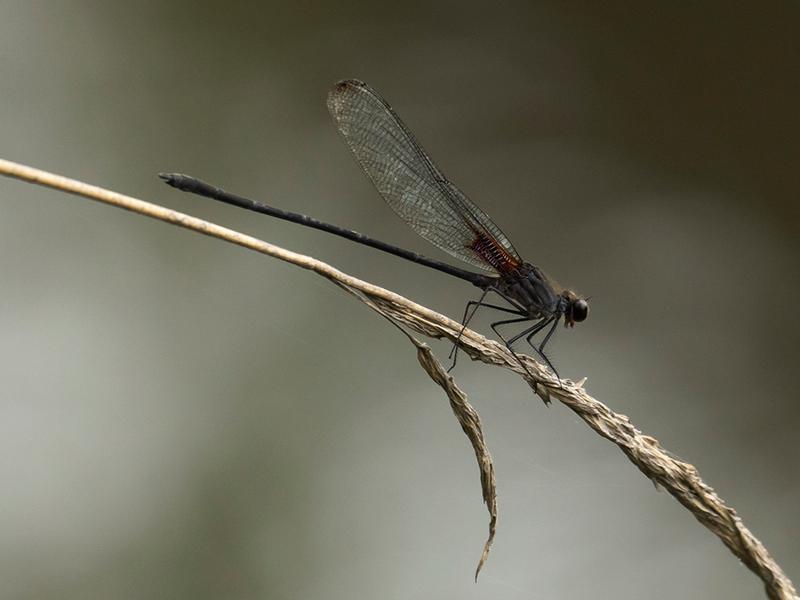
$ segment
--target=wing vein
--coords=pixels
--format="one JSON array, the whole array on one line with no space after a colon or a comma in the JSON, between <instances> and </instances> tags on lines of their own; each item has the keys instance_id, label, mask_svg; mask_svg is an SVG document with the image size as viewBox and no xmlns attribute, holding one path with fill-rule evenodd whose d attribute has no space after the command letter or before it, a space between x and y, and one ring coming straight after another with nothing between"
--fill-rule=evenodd
<instances>
[{"instance_id":1,"label":"wing vein","mask_svg":"<svg viewBox=\"0 0 800 600\"><path fill-rule=\"evenodd\" d=\"M459 189L446 178L421 147L411 132L386 102L369 85L353 80L338 83L328 94L328 106L335 123L360 165L388 205L420 236L451 255L481 269L497 272L516 266L522 261L512 244L493 221Z\"/></svg>"}]
</instances>

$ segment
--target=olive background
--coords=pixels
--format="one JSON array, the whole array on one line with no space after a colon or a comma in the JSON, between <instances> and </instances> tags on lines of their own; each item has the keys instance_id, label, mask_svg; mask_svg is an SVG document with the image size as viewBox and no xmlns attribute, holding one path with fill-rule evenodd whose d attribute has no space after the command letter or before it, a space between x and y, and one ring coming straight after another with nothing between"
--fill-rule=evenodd
<instances>
[{"instance_id":1,"label":"olive background","mask_svg":"<svg viewBox=\"0 0 800 600\"><path fill-rule=\"evenodd\" d=\"M588 321L556 334L551 356L566 378L588 377L587 390L690 463L738 512L796 583L800 578L799 321L800 197L800 8L796 3L458 2L55 2L8 0L0 5L0 155L195 214L312 256L457 318L476 290L463 282L328 235L172 191L155 177L159 171L177 171L434 256L447 258L397 220L365 178L329 120L324 102L328 87L342 78L362 78L386 96L446 174L497 221L524 257L592 300ZM473 454L440 389L419 369L412 346L394 328L333 285L296 267L126 212L4 178L0 185L0 598L392 599L435 598L762 598L762 584L678 503L643 477L619 451L558 404L547 408L512 374L462 359L454 374L479 411L496 465L500 514L495 547L477 585L471 578L488 528ZM474 323L487 333L490 314ZM449 345L430 342L443 358Z\"/></svg>"}]
</instances>

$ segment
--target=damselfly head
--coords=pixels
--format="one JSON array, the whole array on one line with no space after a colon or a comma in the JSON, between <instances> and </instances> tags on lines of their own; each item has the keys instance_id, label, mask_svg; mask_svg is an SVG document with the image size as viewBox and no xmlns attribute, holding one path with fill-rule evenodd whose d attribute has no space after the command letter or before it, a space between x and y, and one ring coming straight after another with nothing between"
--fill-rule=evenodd
<instances>
[{"instance_id":1,"label":"damselfly head","mask_svg":"<svg viewBox=\"0 0 800 600\"><path fill-rule=\"evenodd\" d=\"M573 292L566 290L561 295L566 299L567 303L566 309L564 314L565 322L565 327L574 327L575 323L582 322L588 317L589 307L587 300L579 297Z\"/></svg>"}]
</instances>

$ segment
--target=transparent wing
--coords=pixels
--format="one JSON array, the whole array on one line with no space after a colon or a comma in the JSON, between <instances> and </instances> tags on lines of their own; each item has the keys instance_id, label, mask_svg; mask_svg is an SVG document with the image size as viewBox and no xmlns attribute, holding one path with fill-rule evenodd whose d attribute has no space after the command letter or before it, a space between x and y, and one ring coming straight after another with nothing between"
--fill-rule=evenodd
<instances>
[{"instance_id":1,"label":"transparent wing","mask_svg":"<svg viewBox=\"0 0 800 600\"><path fill-rule=\"evenodd\" d=\"M424 238L449 254L475 266L489 271L502 272L513 269L522 262L512 244L488 216L443 175L423 150L409 130L386 102L367 84L353 79L337 83L329 93L327 103L335 123L361 166L389 206L413 229Z\"/></svg>"}]
</instances>

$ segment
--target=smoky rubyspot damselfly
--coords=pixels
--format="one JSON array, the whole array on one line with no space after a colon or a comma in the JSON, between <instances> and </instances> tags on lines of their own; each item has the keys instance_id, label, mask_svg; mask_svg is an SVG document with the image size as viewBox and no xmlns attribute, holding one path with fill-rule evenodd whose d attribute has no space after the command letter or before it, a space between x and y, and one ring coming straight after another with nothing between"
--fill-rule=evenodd
<instances>
[{"instance_id":1,"label":"smoky rubyspot damselfly","mask_svg":"<svg viewBox=\"0 0 800 600\"><path fill-rule=\"evenodd\" d=\"M560 287L536 266L523 260L505 235L490 217L444 176L422 148L414 136L384 99L368 85L356 80L346 80L335 85L328 94L327 104L336 126L367 175L389 206L418 234L447 253L489 273L481 274L459 268L305 215L289 212L227 192L190 176L178 174L160 174L161 178L174 188L208 197L257 212L328 232L395 255L469 282L483 290L479 299L468 301L462 320L462 333L479 307L484 306L515 316L489 325L517 359L513 344L523 338L558 376L544 350L562 317L567 328L586 319L589 308L587 301L572 291ZM499 326L533 322L529 327L507 339L497 330ZM509 307L484 302L489 291L495 293L507 302ZM539 345L533 342L534 335L547 329ZM457 348L457 341L451 354L455 367Z\"/></svg>"}]
</instances>

